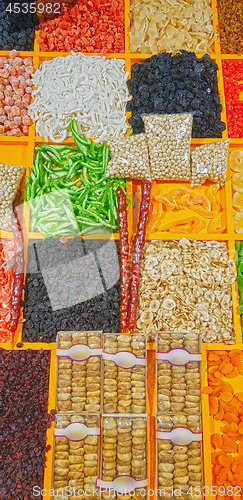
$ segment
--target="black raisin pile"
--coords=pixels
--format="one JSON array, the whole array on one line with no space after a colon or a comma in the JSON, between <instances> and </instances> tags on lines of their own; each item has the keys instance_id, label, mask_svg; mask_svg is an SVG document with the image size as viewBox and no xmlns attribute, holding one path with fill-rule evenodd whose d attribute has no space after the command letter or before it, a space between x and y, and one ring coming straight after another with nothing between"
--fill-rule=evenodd
<instances>
[{"instance_id":1,"label":"black raisin pile","mask_svg":"<svg viewBox=\"0 0 243 500\"><path fill-rule=\"evenodd\" d=\"M9 0L0 0L0 50L10 50L15 49L21 51L33 51L34 47L35 29L38 29L38 19L35 13L30 11L30 5L32 6L31 9L33 11L33 7L36 3L26 2L26 0L21 0L15 4Z\"/></svg>"},{"instance_id":2,"label":"black raisin pile","mask_svg":"<svg viewBox=\"0 0 243 500\"><path fill-rule=\"evenodd\" d=\"M222 107L218 90L217 72L218 66L207 54L198 60L193 52L182 51L174 56L165 52L144 60L140 64L136 63L132 65L131 78L127 83L133 100L127 103L127 110L132 112L129 122L135 134L144 132L144 125L142 119L142 114L176 114L188 112L193 112L193 121L192 138L221 138L226 126L221 120Z\"/></svg>"},{"instance_id":3,"label":"black raisin pile","mask_svg":"<svg viewBox=\"0 0 243 500\"><path fill-rule=\"evenodd\" d=\"M64 244L57 240L50 238L44 241L40 240L30 241L28 247L28 259L24 298L24 309L23 340L31 342L55 342L57 331L73 331L78 330L89 331L102 330L108 333L119 331L120 319L120 267L118 249L118 244L113 240L83 240L77 237Z\"/></svg>"},{"instance_id":4,"label":"black raisin pile","mask_svg":"<svg viewBox=\"0 0 243 500\"><path fill-rule=\"evenodd\" d=\"M46 447L46 432L51 423L51 415L47 414L48 406L49 376L50 368L50 351L36 351L32 350L20 351L9 351L0 349L0 472L0 500L34 500L34 486L43 489L45 454L49 448Z\"/></svg>"}]
</instances>

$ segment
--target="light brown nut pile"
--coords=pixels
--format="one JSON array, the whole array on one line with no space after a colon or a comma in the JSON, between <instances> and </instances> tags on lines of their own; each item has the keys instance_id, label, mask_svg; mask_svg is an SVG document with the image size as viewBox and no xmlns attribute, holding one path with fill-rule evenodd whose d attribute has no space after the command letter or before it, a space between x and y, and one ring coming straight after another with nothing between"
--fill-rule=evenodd
<instances>
[{"instance_id":1,"label":"light brown nut pile","mask_svg":"<svg viewBox=\"0 0 243 500\"><path fill-rule=\"evenodd\" d=\"M9 165L0 163L0 230L11 231L12 229L12 210L13 202L17 193L22 178L25 171L26 167Z\"/></svg>"},{"instance_id":2,"label":"light brown nut pile","mask_svg":"<svg viewBox=\"0 0 243 500\"><path fill-rule=\"evenodd\" d=\"M147 445L147 421L146 417L109 417L102 417L102 480L107 481L113 481L116 477L124 475L131 476L136 480L141 480L146 479L147 475L146 447ZM129 499L140 500L139 490L136 490L135 494L127 497ZM102 494L102 499L107 500L111 498L108 492ZM124 497L119 495L111 497L120 499Z\"/></svg>"},{"instance_id":3,"label":"light brown nut pile","mask_svg":"<svg viewBox=\"0 0 243 500\"><path fill-rule=\"evenodd\" d=\"M158 411L161 412L168 411L174 413L183 411L184 413L191 414L195 414L200 413L200 398L201 394L200 371L200 367L198 362L190 362L183 366L176 366L172 365L167 361L158 360L158 367L157 390L157 401Z\"/></svg>"},{"instance_id":4,"label":"light brown nut pile","mask_svg":"<svg viewBox=\"0 0 243 500\"><path fill-rule=\"evenodd\" d=\"M223 186L225 183L227 168L228 151L229 145L230 140L224 140L208 144L204 144L195 148L191 150L191 167L192 171L191 186L194 187L200 186L206 182L206 180L210 180L219 184Z\"/></svg>"},{"instance_id":5,"label":"light brown nut pile","mask_svg":"<svg viewBox=\"0 0 243 500\"><path fill-rule=\"evenodd\" d=\"M146 367L136 365L132 368L123 368L116 365L114 361L107 360L103 360L104 380L104 413L134 413L139 414L146 412ZM146 336L133 334L104 334L104 352L112 354L122 351L127 351L132 353L138 357L146 357Z\"/></svg>"},{"instance_id":6,"label":"light brown nut pile","mask_svg":"<svg viewBox=\"0 0 243 500\"><path fill-rule=\"evenodd\" d=\"M145 178L150 180L151 176L148 153L148 150L146 134L138 134L128 137L122 137L117 140L109 141L109 145L111 153L111 159L108 164L107 169L106 177L128 178L141 179Z\"/></svg>"},{"instance_id":7,"label":"light brown nut pile","mask_svg":"<svg viewBox=\"0 0 243 500\"><path fill-rule=\"evenodd\" d=\"M165 490L165 494L158 497L168 500L171 498L171 491L177 489L181 491L180 497L184 500L191 498L194 500L197 498L202 499L204 496L199 494L199 488L202 492L202 446L201 442L193 442L189 445L185 446L180 446L173 444L173 442L169 440L158 440L157 441L158 471L158 489ZM175 425L167 425L163 416L157 416L157 429L160 431L165 431L170 430ZM179 427L184 426L183 421L179 419ZM193 426L193 432L201 431L198 426L196 431L195 431ZM166 420L169 420L169 415ZM188 489L192 486L191 490Z\"/></svg>"},{"instance_id":8,"label":"light brown nut pile","mask_svg":"<svg viewBox=\"0 0 243 500\"><path fill-rule=\"evenodd\" d=\"M54 473L53 486L56 493L58 489L68 487L75 487L77 492L79 490L85 492L86 489L91 489L91 497L88 491L90 500L96 499L92 494L95 489L95 485L98 473L98 463L99 451L98 447L99 437L90 435L81 441L71 441L64 437L54 437ZM77 416L79 415L58 415L56 418L56 428L66 428L70 423L77 422L84 424L88 427L100 427L99 417L95 415ZM82 495L76 498L84 498Z\"/></svg>"},{"instance_id":9,"label":"light brown nut pile","mask_svg":"<svg viewBox=\"0 0 243 500\"><path fill-rule=\"evenodd\" d=\"M131 0L130 9L131 22L130 37L130 48L131 52L154 54L164 51L171 52L176 52L183 49L197 53L212 53L212 45L217 36L214 34L212 22L214 9L211 8L211 0L190 0L190 2L182 2L179 0L168 1L160 0L152 0L148 2L145 0Z\"/></svg>"},{"instance_id":10,"label":"light brown nut pile","mask_svg":"<svg viewBox=\"0 0 243 500\"><path fill-rule=\"evenodd\" d=\"M190 148L193 118L191 114L152 115L143 116L143 120L145 125L145 131L147 135L152 179L189 181L191 178L190 155Z\"/></svg>"},{"instance_id":11,"label":"light brown nut pile","mask_svg":"<svg viewBox=\"0 0 243 500\"><path fill-rule=\"evenodd\" d=\"M216 342L235 343L235 331L232 314L232 293L231 286L236 279L237 275L235 268L235 262L230 259L226 242L188 240L184 238L178 242L154 240L145 243L140 272L136 331L147 334L149 338L154 339L156 333L160 331L198 332L204 342Z\"/></svg>"},{"instance_id":12,"label":"light brown nut pile","mask_svg":"<svg viewBox=\"0 0 243 500\"><path fill-rule=\"evenodd\" d=\"M62 412L71 411L78 412L82 411L93 412L100 412L101 406L101 360L99 356L91 356L88 360L82 361L73 361L67 357L58 357L57 364L57 410ZM57 342L60 349L67 349L73 345L78 344L88 345L91 349L101 349L101 332L59 332Z\"/></svg>"}]
</instances>

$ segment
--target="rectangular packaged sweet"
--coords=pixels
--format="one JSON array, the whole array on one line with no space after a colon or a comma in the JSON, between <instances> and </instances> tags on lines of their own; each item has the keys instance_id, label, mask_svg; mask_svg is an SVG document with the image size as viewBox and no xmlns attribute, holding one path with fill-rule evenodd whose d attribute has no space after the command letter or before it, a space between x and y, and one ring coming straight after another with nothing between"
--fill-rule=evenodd
<instances>
[{"instance_id":1,"label":"rectangular packaged sweet","mask_svg":"<svg viewBox=\"0 0 243 500\"><path fill-rule=\"evenodd\" d=\"M104 413L127 413L142 414L146 413L146 388L147 340L146 335L134 334L103 334L103 364L104 404L103 409ZM117 358L117 353L122 353Z\"/></svg>"},{"instance_id":2,"label":"rectangular packaged sweet","mask_svg":"<svg viewBox=\"0 0 243 500\"><path fill-rule=\"evenodd\" d=\"M56 406L58 412L64 412L71 411L77 413L83 412L100 413L101 409L101 339L101 332L59 332L57 336L57 383ZM75 345L79 346L78 355L82 346L86 349L82 360L76 360L69 358L66 350ZM100 355L92 354L92 350L99 349ZM87 346L89 349L87 353Z\"/></svg>"}]
</instances>

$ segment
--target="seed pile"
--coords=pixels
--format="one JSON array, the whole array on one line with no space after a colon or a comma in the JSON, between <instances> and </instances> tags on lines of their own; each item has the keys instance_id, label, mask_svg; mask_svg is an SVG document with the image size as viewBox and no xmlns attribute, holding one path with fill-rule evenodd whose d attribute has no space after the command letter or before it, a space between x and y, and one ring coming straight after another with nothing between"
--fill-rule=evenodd
<instances>
[{"instance_id":1,"label":"seed pile","mask_svg":"<svg viewBox=\"0 0 243 500\"><path fill-rule=\"evenodd\" d=\"M12 50L9 54L9 58L5 57L0 57L0 135L21 136L28 135L29 131L30 119L28 115L27 109L31 99L32 84L31 80L31 76L33 72L33 62L31 57L23 58L17 56L17 50Z\"/></svg>"},{"instance_id":2,"label":"seed pile","mask_svg":"<svg viewBox=\"0 0 243 500\"><path fill-rule=\"evenodd\" d=\"M241 1L235 0L217 0L217 4L219 27L220 42L221 48L221 53L226 54L242 54L243 50L242 30L243 22L243 6Z\"/></svg>"},{"instance_id":3,"label":"seed pile","mask_svg":"<svg viewBox=\"0 0 243 500\"><path fill-rule=\"evenodd\" d=\"M101 361L99 356L91 356L88 360L82 361L74 361L67 357L58 357L57 382L57 408L59 412L73 411L78 413L83 411L92 412L100 412L101 390ZM73 334L66 332L59 332L58 339L59 348L67 349L73 345L77 344L87 345L93 349L101 348L101 339L100 332L90 332L87 334L81 332Z\"/></svg>"},{"instance_id":4,"label":"seed pile","mask_svg":"<svg viewBox=\"0 0 243 500\"><path fill-rule=\"evenodd\" d=\"M181 492L180 496L185 500L188 498L187 492L191 486L192 488L192 493L197 487L195 495L194 492L189 496L194 500L197 498L202 499L202 443L195 441L186 446L181 446L175 445L171 440L158 440L158 478L159 488L163 488L166 492L158 498L163 498L170 499L172 494L172 489L174 490L179 489ZM170 417L158 416L157 421L157 427L159 431L166 431L172 428L174 423L175 417ZM195 426L193 425L191 430L198 433L199 419L197 425L197 430L195 431ZM180 427L185 425L179 417Z\"/></svg>"},{"instance_id":5,"label":"seed pile","mask_svg":"<svg viewBox=\"0 0 243 500\"><path fill-rule=\"evenodd\" d=\"M50 359L50 351L34 351L30 350L22 351L9 351L0 349L0 425L1 431L0 435L1 449L0 463L1 475L0 498L6 500L17 498L21 500L32 497L33 487L38 486L43 489L45 453L46 449L46 431L51 423L50 417L47 413L48 405Z\"/></svg>"},{"instance_id":6,"label":"seed pile","mask_svg":"<svg viewBox=\"0 0 243 500\"><path fill-rule=\"evenodd\" d=\"M29 242L27 272L25 284L24 310L23 339L27 341L38 342L36 341L52 342L56 341L56 335L58 331L98 331L115 332L119 330L120 314L120 294L118 245L112 241L112 249L114 244L114 252L109 252L103 240L88 240L84 241L80 238L71 239L64 244L57 240L50 238L44 241L37 240ZM97 282L93 280L93 275L87 275L86 287L95 291L94 287L99 285L99 292L89 299L83 294L85 300L81 303L77 293L81 289L74 286L74 282L82 271L85 265L89 270L91 263L94 267L94 261L97 266L96 278ZM60 278L52 283L52 270L56 271L56 267L65 271ZM96 263L97 253L100 249L100 260L102 255L103 270ZM57 309L52 309L52 304L55 299ZM114 280L115 284L111 284L110 279ZM72 297L72 302L67 302ZM87 261L83 260L86 256ZM53 291L55 296L51 295Z\"/></svg>"},{"instance_id":7,"label":"seed pile","mask_svg":"<svg viewBox=\"0 0 243 500\"><path fill-rule=\"evenodd\" d=\"M34 51L34 44L35 30L38 25L36 14L30 13L29 8L26 13L21 12L17 15L14 11L14 4L6 0L2 0L0 3L0 50L10 50L15 49L21 51ZM21 0L19 4L20 9L26 11L26 4L25 0ZM6 10L10 4L12 12L6 11Z\"/></svg>"},{"instance_id":8,"label":"seed pile","mask_svg":"<svg viewBox=\"0 0 243 500\"><path fill-rule=\"evenodd\" d=\"M136 480L142 480L147 477L146 454L147 432L147 422L146 417L103 417L102 422L102 479L105 481L113 481L116 477L125 475L131 476ZM103 500L110 500L110 494L108 490L107 492L102 494ZM139 500L142 496L139 489L132 498ZM114 495L113 498L119 498Z\"/></svg>"},{"instance_id":9,"label":"seed pile","mask_svg":"<svg viewBox=\"0 0 243 500\"><path fill-rule=\"evenodd\" d=\"M214 9L210 7L211 0L192 0L188 3L184 4L178 0L172 2L156 1L147 3L145 0L132 0L130 6L131 27L130 32L130 46L131 52L136 52L150 54L156 54L163 51L174 52L182 49L195 51L197 53L212 53L213 43L217 36L213 32L213 27L212 22Z\"/></svg>"},{"instance_id":10,"label":"seed pile","mask_svg":"<svg viewBox=\"0 0 243 500\"><path fill-rule=\"evenodd\" d=\"M49 51L68 52L72 50L76 52L86 52L115 53L124 52L124 4L122 0L107 2L104 0L93 0L92 5L88 0L84 0L76 5L66 13L41 25L40 36L40 51Z\"/></svg>"},{"instance_id":11,"label":"seed pile","mask_svg":"<svg viewBox=\"0 0 243 500\"><path fill-rule=\"evenodd\" d=\"M21 180L25 171L25 167L21 166L6 165L0 163L0 230L11 231L12 229L12 218L13 202L17 193Z\"/></svg>"},{"instance_id":12,"label":"seed pile","mask_svg":"<svg viewBox=\"0 0 243 500\"><path fill-rule=\"evenodd\" d=\"M192 126L192 122L193 118L191 114L174 115L152 115L143 117L148 143L152 179L174 180L189 181L191 178L190 155L190 149Z\"/></svg>"},{"instance_id":13,"label":"seed pile","mask_svg":"<svg viewBox=\"0 0 243 500\"><path fill-rule=\"evenodd\" d=\"M55 437L54 440L54 478L53 485L55 491L62 488L69 486L70 489L75 487L77 491L95 488L95 485L98 473L98 441L99 437L91 435L80 441L73 441L69 440L65 437ZM56 428L65 428L72 423L81 423L90 428L100 426L99 419L96 415L79 416L81 415L58 415L56 418ZM87 491L87 496L93 500L94 496Z\"/></svg>"},{"instance_id":14,"label":"seed pile","mask_svg":"<svg viewBox=\"0 0 243 500\"><path fill-rule=\"evenodd\" d=\"M230 260L226 243L213 241L202 242L183 238L178 242L166 242L154 240L145 244L141 269L139 287L139 298L137 314L137 330L147 334L151 339L159 331L178 331L182 332L195 331L201 334L203 342L218 342L235 343L235 336L232 315L232 293L231 286L236 279L235 262Z\"/></svg>"},{"instance_id":15,"label":"seed pile","mask_svg":"<svg viewBox=\"0 0 243 500\"><path fill-rule=\"evenodd\" d=\"M229 140L225 140L209 144L205 144L197 147L191 151L191 160L192 176L191 185L195 187L199 186L205 183L207 179L211 180L213 182L217 183L222 186L225 184L226 175L227 169L228 151L229 145Z\"/></svg>"},{"instance_id":16,"label":"seed pile","mask_svg":"<svg viewBox=\"0 0 243 500\"><path fill-rule=\"evenodd\" d=\"M123 368L117 365L111 360L103 360L104 378L104 413L142 413L146 413L146 388L145 383L146 371L145 367L136 365L132 368ZM146 357L146 337L142 335L110 334L104 334L104 352L112 354L122 351L126 351L131 352L138 357Z\"/></svg>"},{"instance_id":17,"label":"seed pile","mask_svg":"<svg viewBox=\"0 0 243 500\"><path fill-rule=\"evenodd\" d=\"M111 159L108 164L106 175L108 177L143 179L143 178L150 179L150 170L146 134L138 134L130 137L120 138L117 140L109 141L109 145L111 153Z\"/></svg>"},{"instance_id":18,"label":"seed pile","mask_svg":"<svg viewBox=\"0 0 243 500\"><path fill-rule=\"evenodd\" d=\"M131 79L127 81L133 100L127 104L127 110L133 112L129 122L136 134L144 131L142 116L149 113L164 114L193 113L193 121L192 138L222 138L222 131L226 128L225 123L221 122L221 115L222 108L218 91L217 74L218 66L208 55L204 55L201 59L197 59L195 53L183 51L175 56L165 52L145 60L140 64L136 63L132 65Z\"/></svg>"}]
</instances>

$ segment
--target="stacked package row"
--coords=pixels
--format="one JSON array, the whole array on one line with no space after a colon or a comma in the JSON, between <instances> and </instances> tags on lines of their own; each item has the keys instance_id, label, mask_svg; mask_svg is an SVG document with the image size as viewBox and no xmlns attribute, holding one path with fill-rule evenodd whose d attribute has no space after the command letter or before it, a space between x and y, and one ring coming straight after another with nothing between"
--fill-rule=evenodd
<instances>
[{"instance_id":1,"label":"stacked package row","mask_svg":"<svg viewBox=\"0 0 243 500\"><path fill-rule=\"evenodd\" d=\"M62 490L69 486L75 494L70 498L96 498L96 488L101 488L102 498L116 497L120 491L136 491L130 498L140 498L142 489L148 487L146 454L147 438L146 392L146 335L107 334L100 332L59 332L57 338L57 381L56 400L57 414L55 428L53 483L56 499L63 500ZM99 460L99 446L101 446L101 460ZM120 476L126 476L123 482Z\"/></svg>"},{"instance_id":2,"label":"stacked package row","mask_svg":"<svg viewBox=\"0 0 243 500\"><path fill-rule=\"evenodd\" d=\"M203 497L202 488L202 460L201 407L200 346L198 333L190 331L182 333L178 332L162 332L157 335L157 350L156 354L157 366L157 416L156 420L157 462L157 475L158 497L170 499L174 496L180 496L184 499Z\"/></svg>"}]
</instances>

